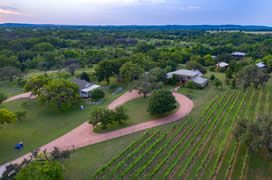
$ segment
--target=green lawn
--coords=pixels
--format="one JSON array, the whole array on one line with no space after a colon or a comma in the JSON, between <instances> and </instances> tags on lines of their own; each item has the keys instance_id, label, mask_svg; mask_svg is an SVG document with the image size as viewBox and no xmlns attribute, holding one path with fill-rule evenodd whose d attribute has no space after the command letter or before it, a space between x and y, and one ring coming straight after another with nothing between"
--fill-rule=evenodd
<instances>
[{"instance_id":1,"label":"green lawn","mask_svg":"<svg viewBox=\"0 0 272 180\"><path fill-rule=\"evenodd\" d=\"M150 115L146 110L147 110L148 103L147 105L148 100L148 96L146 99L142 97L143 98L138 98L130 101L126 103L123 105L127 111L129 117L128 121L121 125L118 123L111 125L106 129L101 129L101 126L96 127L94 131L97 133L102 133L109 132L114 130L124 128L133 125L156 119L159 119L175 112L178 108L175 110L169 113L158 116L154 116Z\"/></svg>"},{"instance_id":2,"label":"green lawn","mask_svg":"<svg viewBox=\"0 0 272 180\"><path fill-rule=\"evenodd\" d=\"M204 76L205 78L210 79L210 76L213 74L215 74L213 75L223 83L225 83L225 73L218 72L214 72L208 71Z\"/></svg>"},{"instance_id":3,"label":"green lawn","mask_svg":"<svg viewBox=\"0 0 272 180\"><path fill-rule=\"evenodd\" d=\"M130 135L121 137L94 145L92 145L76 150L72 154L71 159L65 160L66 178L76 180L89 179L93 178L93 176L97 168L104 164L120 153L121 151L144 132L139 132ZM190 95L193 101L195 106L191 114L186 118L176 122L177 125L182 123L186 119L191 117L195 118L199 118L200 114L207 103L211 100L217 95L224 93L225 89L217 89L209 85L205 89L201 90L190 90L185 88L181 88L178 92L186 95ZM163 131L169 130L167 129L172 126L172 123L154 128L156 129L160 129ZM138 109L135 109L135 117L141 116ZM126 103L133 103L133 101Z\"/></svg>"},{"instance_id":4,"label":"green lawn","mask_svg":"<svg viewBox=\"0 0 272 180\"><path fill-rule=\"evenodd\" d=\"M8 96L9 97L17 95L23 93L24 91L23 87L21 87L21 88L15 85L15 82L1 81L0 82L0 92L2 92Z\"/></svg>"},{"instance_id":5,"label":"green lawn","mask_svg":"<svg viewBox=\"0 0 272 180\"><path fill-rule=\"evenodd\" d=\"M11 124L6 124L1 126L0 133L0 142L1 146L0 151L0 164L10 161L47 143L68 132L82 123L87 121L92 110L96 105L88 105L83 102L86 110L82 111L79 106L68 112L62 113L56 111L56 110L46 106L38 106L36 100L18 100L0 105L0 108L6 108L10 111L15 112L19 110L23 110L27 111L27 119L21 121L19 120ZM107 106L107 105L127 90L125 88L123 91L113 96L109 93L106 94L105 102L98 106ZM22 151L18 152L12 148L20 141L24 142L25 147ZM28 106L24 107L20 104L27 102Z\"/></svg>"}]
</instances>

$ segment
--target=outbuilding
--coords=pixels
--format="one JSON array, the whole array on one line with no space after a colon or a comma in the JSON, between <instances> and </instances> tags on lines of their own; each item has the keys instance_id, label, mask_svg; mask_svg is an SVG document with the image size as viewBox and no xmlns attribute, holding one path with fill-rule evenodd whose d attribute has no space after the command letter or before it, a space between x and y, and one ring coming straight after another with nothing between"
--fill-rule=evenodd
<instances>
[{"instance_id":1,"label":"outbuilding","mask_svg":"<svg viewBox=\"0 0 272 180\"><path fill-rule=\"evenodd\" d=\"M90 92L95 89L98 88L100 88L100 86L90 82L76 78L70 81L78 85L79 89L80 96L84 98L89 98L90 96Z\"/></svg>"}]
</instances>

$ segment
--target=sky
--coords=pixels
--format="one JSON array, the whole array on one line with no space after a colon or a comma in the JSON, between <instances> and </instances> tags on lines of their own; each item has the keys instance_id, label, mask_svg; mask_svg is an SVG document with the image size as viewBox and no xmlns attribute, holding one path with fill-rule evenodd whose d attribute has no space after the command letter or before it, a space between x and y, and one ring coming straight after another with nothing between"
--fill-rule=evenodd
<instances>
[{"instance_id":1,"label":"sky","mask_svg":"<svg viewBox=\"0 0 272 180\"><path fill-rule=\"evenodd\" d=\"M272 15L271 10L272 4L272 0L0 0L0 23L19 23L42 24L55 24L78 25L169 25L173 24L180 25L199 25L208 24L217 25L228 24L251 25L263 25L272 26Z\"/></svg>"}]
</instances>

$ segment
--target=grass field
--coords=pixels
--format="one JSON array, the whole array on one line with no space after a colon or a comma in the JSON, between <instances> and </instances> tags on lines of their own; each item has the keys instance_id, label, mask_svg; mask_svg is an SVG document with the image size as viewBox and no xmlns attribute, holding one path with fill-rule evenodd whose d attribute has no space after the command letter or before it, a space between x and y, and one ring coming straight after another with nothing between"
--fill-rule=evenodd
<instances>
[{"instance_id":1,"label":"grass field","mask_svg":"<svg viewBox=\"0 0 272 180\"><path fill-rule=\"evenodd\" d=\"M244 145L237 143L231 133L234 126L236 125L237 119L244 119L255 120L258 116L267 112L271 112L271 99L269 87L265 89L258 90L252 89L248 89L247 91L231 90L215 97L201 112L199 118L185 119L179 124L170 128L165 131L154 130L140 137L140 139L133 142L119 154L99 168L96 172L96 179L127 179L131 178L136 179L204 179L269 179L272 175L271 169L272 164L269 160L267 152L255 153L248 150ZM191 93L192 99L196 93L183 89L184 94Z\"/></svg>"},{"instance_id":2,"label":"grass field","mask_svg":"<svg viewBox=\"0 0 272 180\"><path fill-rule=\"evenodd\" d=\"M18 87L11 82L5 81L0 81L0 92L2 92L8 97L14 96L20 94L24 92L24 91L23 87L19 88L21 87Z\"/></svg>"},{"instance_id":3,"label":"grass field","mask_svg":"<svg viewBox=\"0 0 272 180\"><path fill-rule=\"evenodd\" d=\"M56 110L46 106L38 106L36 100L19 100L3 104L0 104L0 108L6 108L11 111L14 112L21 110L27 111L27 118L21 121L19 120L14 122L14 123L2 125L0 132L0 142L1 146L0 153L0 165L8 161L12 160L45 144L68 132L82 123L87 121L89 117L91 112L95 105L88 105L84 103L85 109L86 110L82 111L79 106L69 112L61 113L56 111ZM109 93L106 94L105 102L98 106L106 106L119 96L127 90L125 88L123 91L115 95L112 95ZM24 142L25 147L22 151L18 152L12 148L20 141ZM26 102L27 104L25 107L21 105Z\"/></svg>"}]
</instances>

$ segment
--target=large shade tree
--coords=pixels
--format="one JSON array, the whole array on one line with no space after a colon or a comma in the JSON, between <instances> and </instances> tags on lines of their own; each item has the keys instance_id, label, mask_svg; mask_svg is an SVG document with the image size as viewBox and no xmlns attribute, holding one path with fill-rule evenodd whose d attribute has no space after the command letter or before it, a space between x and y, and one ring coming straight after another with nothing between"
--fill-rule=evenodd
<instances>
[{"instance_id":1,"label":"large shade tree","mask_svg":"<svg viewBox=\"0 0 272 180\"><path fill-rule=\"evenodd\" d=\"M59 111L65 111L69 109L74 105L78 104L80 102L81 98L79 94L79 90L77 85L67 80L59 79L51 81L41 89L41 92L38 97L39 103L44 104L50 104L56 106Z\"/></svg>"},{"instance_id":2,"label":"large shade tree","mask_svg":"<svg viewBox=\"0 0 272 180\"><path fill-rule=\"evenodd\" d=\"M38 95L40 91L40 90L43 86L47 85L51 79L46 75L42 74L44 75L40 75L32 77L25 85L24 90L26 92L32 91L31 92L33 93L31 94Z\"/></svg>"},{"instance_id":3,"label":"large shade tree","mask_svg":"<svg viewBox=\"0 0 272 180\"><path fill-rule=\"evenodd\" d=\"M272 119L270 115L269 115L264 116L259 118L255 121L242 120L238 121L237 125L234 130L233 133L237 141L238 141L244 144L250 148L251 150L255 150L256 151L261 148L266 148L271 155L272 153Z\"/></svg>"},{"instance_id":4,"label":"large shade tree","mask_svg":"<svg viewBox=\"0 0 272 180\"><path fill-rule=\"evenodd\" d=\"M266 70L264 69L258 68L254 63L253 65L249 65L243 68L237 75L237 80L238 84L242 85L245 89L249 87L252 84L257 88L266 84L270 77Z\"/></svg>"},{"instance_id":5,"label":"large shade tree","mask_svg":"<svg viewBox=\"0 0 272 180\"><path fill-rule=\"evenodd\" d=\"M151 114L153 115L157 115L169 112L173 110L177 107L176 105L176 101L174 96L172 95L171 91L167 90L154 90L151 95L149 100L148 101L148 107L147 111Z\"/></svg>"}]
</instances>

